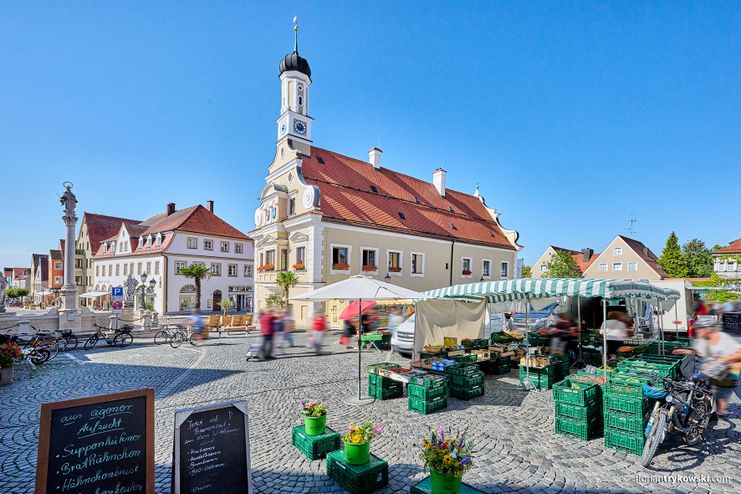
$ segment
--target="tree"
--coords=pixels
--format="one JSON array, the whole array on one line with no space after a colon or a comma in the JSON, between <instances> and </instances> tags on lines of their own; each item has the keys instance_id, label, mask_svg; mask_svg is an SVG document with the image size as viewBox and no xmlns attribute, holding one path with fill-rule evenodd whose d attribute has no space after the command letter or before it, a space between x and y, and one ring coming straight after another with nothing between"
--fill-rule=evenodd
<instances>
[{"instance_id":1,"label":"tree","mask_svg":"<svg viewBox=\"0 0 741 494\"><path fill-rule=\"evenodd\" d=\"M192 264L180 270L180 274L188 278L194 279L196 290L196 308L200 310L201 306L201 280L209 276L210 276L210 269L206 266L202 264Z\"/></svg>"},{"instance_id":2,"label":"tree","mask_svg":"<svg viewBox=\"0 0 741 494\"><path fill-rule=\"evenodd\" d=\"M224 314L226 316L229 309L230 309L234 306L234 302L230 298L226 298L221 301L220 304Z\"/></svg>"},{"instance_id":3,"label":"tree","mask_svg":"<svg viewBox=\"0 0 741 494\"><path fill-rule=\"evenodd\" d=\"M723 248L724 246L717 244L715 244L712 248L711 250L714 252L715 252Z\"/></svg>"},{"instance_id":4,"label":"tree","mask_svg":"<svg viewBox=\"0 0 741 494\"><path fill-rule=\"evenodd\" d=\"M268 306L284 307L285 303L284 299L281 295L273 293L269 293L271 294L267 295L265 300Z\"/></svg>"},{"instance_id":5,"label":"tree","mask_svg":"<svg viewBox=\"0 0 741 494\"><path fill-rule=\"evenodd\" d=\"M291 271L280 271L276 276L276 283L283 293L284 300L284 304L280 306L282 306L288 303L289 294L290 288L295 287L299 281L298 277L295 272Z\"/></svg>"},{"instance_id":6,"label":"tree","mask_svg":"<svg viewBox=\"0 0 741 494\"><path fill-rule=\"evenodd\" d=\"M698 239L693 239L686 243L682 247L687 267L687 274L689 277L700 278L710 277L713 272L713 258L709 249L705 246L704 242Z\"/></svg>"},{"instance_id":7,"label":"tree","mask_svg":"<svg viewBox=\"0 0 741 494\"><path fill-rule=\"evenodd\" d=\"M11 300L16 299L21 299L31 294L29 289L23 288L10 288L5 291L6 297Z\"/></svg>"},{"instance_id":8,"label":"tree","mask_svg":"<svg viewBox=\"0 0 741 494\"><path fill-rule=\"evenodd\" d=\"M522 278L531 278L532 276L532 267L529 265L523 265L522 270Z\"/></svg>"},{"instance_id":9,"label":"tree","mask_svg":"<svg viewBox=\"0 0 741 494\"><path fill-rule=\"evenodd\" d=\"M575 260L568 251L557 250L546 265L547 269L545 275L548 278L582 278L582 274Z\"/></svg>"},{"instance_id":10,"label":"tree","mask_svg":"<svg viewBox=\"0 0 741 494\"><path fill-rule=\"evenodd\" d=\"M664 270L670 278L680 278L687 277L688 273L687 264L686 260L681 250L676 233L672 231L667 240L661 255L659 258L658 263Z\"/></svg>"}]
</instances>

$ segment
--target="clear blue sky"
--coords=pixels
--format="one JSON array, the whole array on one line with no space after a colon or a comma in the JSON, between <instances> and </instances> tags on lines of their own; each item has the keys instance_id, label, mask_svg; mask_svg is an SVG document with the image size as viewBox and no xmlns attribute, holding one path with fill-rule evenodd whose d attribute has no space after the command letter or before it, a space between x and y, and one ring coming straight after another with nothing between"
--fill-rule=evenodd
<instances>
[{"instance_id":1,"label":"clear blue sky","mask_svg":"<svg viewBox=\"0 0 741 494\"><path fill-rule=\"evenodd\" d=\"M526 261L531 263L548 244L601 250L616 233L624 233L631 212L637 219L637 236L658 252L672 228L683 242L697 236L711 245L741 237L741 10L739 2L445 2L433 3L387 2L36 2L0 2L0 160L6 205L0 224L0 264L29 265L31 252L46 252L64 234L58 197L65 179L74 182L82 210L142 219L162 210L169 201L185 206L214 199L217 213L245 232L254 227L252 218L267 166L273 158L279 102L278 62L293 46L292 16L300 16L300 53L309 59L313 75L312 110L315 144L361 158L380 140L386 166L429 180L438 165L448 169L448 187L472 192L478 182L489 205L502 211L502 224L520 231Z\"/></svg>"}]
</instances>

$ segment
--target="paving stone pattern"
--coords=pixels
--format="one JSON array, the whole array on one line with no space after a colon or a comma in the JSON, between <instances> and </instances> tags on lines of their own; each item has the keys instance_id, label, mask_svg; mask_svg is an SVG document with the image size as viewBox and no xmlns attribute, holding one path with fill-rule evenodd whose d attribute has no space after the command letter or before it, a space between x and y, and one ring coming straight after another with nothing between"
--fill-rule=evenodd
<instances>
[{"instance_id":1,"label":"paving stone pattern","mask_svg":"<svg viewBox=\"0 0 741 494\"><path fill-rule=\"evenodd\" d=\"M0 389L0 494L33 492L37 449L40 403L149 386L156 391L156 492L169 493L174 412L179 409L230 400L245 399L249 402L251 449L254 487L258 493L331 493L344 491L325 474L325 460L310 461L291 445L291 427L301 424L297 399L324 399L329 405L328 426L341 432L350 422L368 419L384 421L386 431L372 443L372 452L390 463L389 485L381 493L408 493L409 487L424 477L417 449L422 436L443 424L454 429L467 429L478 450L474 467L466 476L465 481L487 493L514 492L528 493L615 492L737 492L741 483L740 406L737 399L731 404L732 420L719 422L707 435L707 444L690 448L673 438L661 449L651 470L644 470L633 456L603 447L602 438L586 442L555 434L551 391L523 392L518 385L516 372L503 376L486 376L486 395L467 402L450 398L447 410L425 416L407 411L406 398L384 401L358 407L343 403L346 398L357 393L357 354L333 343L324 347L329 354L317 357L301 346L287 349L281 357L269 362L245 361L245 351L257 336L229 336L212 339L196 347L157 346L141 340L127 349L105 348L61 354L54 360L33 370L24 365L17 369L15 382ZM638 477L671 475L698 476L695 481L653 482ZM384 361L385 353L364 353L363 364ZM392 361L409 362L394 354ZM303 344L303 335L297 335L296 344ZM710 481L725 476L729 482Z\"/></svg>"}]
</instances>

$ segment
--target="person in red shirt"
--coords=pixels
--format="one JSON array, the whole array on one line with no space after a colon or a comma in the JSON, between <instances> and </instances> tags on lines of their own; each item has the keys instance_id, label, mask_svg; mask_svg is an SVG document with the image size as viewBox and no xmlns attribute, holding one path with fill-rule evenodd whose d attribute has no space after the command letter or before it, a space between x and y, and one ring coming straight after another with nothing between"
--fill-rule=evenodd
<instances>
[{"instance_id":1,"label":"person in red shirt","mask_svg":"<svg viewBox=\"0 0 741 494\"><path fill-rule=\"evenodd\" d=\"M312 323L313 337L313 346L317 355L321 353L323 338L324 334L327 329L327 321L325 316L321 314L315 316Z\"/></svg>"},{"instance_id":2,"label":"person in red shirt","mask_svg":"<svg viewBox=\"0 0 741 494\"><path fill-rule=\"evenodd\" d=\"M273 359L272 353L273 349L273 324L275 317L274 313L270 310L268 310L260 315L259 319L260 325L260 332L262 339L261 353L263 359L268 360Z\"/></svg>"}]
</instances>

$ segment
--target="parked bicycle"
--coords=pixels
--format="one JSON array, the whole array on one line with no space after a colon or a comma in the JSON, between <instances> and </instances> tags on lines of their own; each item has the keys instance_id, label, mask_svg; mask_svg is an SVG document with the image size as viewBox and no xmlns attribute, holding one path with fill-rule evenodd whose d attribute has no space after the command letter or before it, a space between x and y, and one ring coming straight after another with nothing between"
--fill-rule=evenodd
<instances>
[{"instance_id":1,"label":"parked bicycle","mask_svg":"<svg viewBox=\"0 0 741 494\"><path fill-rule=\"evenodd\" d=\"M51 355L48 349L42 347L38 347L34 345L29 345L29 342L21 340L18 335L1 334L0 337L0 344L17 344L21 351L19 361L26 360L34 366L42 364L50 359Z\"/></svg>"},{"instance_id":2,"label":"parked bicycle","mask_svg":"<svg viewBox=\"0 0 741 494\"><path fill-rule=\"evenodd\" d=\"M122 328L113 330L113 332L107 328L101 326L97 324L93 323L93 327L96 327L96 332L85 341L84 348L86 350L93 349L102 338L110 347L112 345L122 347L130 345L133 341L133 337L131 334L132 326L126 325Z\"/></svg>"},{"instance_id":3,"label":"parked bicycle","mask_svg":"<svg viewBox=\"0 0 741 494\"><path fill-rule=\"evenodd\" d=\"M700 374L693 374L689 381L677 381L654 374L643 374L649 377L649 383L643 385L644 394L648 397L658 399L645 430L645 440L641 463L644 467L648 467L652 461L659 447L669 433L679 432L687 445L693 445L702 440L710 419L712 411L712 395L707 376ZM661 388L650 385L659 382L663 384Z\"/></svg>"},{"instance_id":4,"label":"parked bicycle","mask_svg":"<svg viewBox=\"0 0 741 494\"><path fill-rule=\"evenodd\" d=\"M23 339L19 336L17 336L15 341L25 349L33 348L37 350L44 350L48 352L49 356L47 360L55 358L60 350L60 347L56 337L52 334L40 331L32 325L30 326L36 333L27 340Z\"/></svg>"},{"instance_id":5,"label":"parked bicycle","mask_svg":"<svg viewBox=\"0 0 741 494\"><path fill-rule=\"evenodd\" d=\"M179 326L173 335L170 340L170 346L173 348L177 348L184 342L188 342L192 345L196 345L192 338L192 333L188 328L183 326Z\"/></svg>"},{"instance_id":6,"label":"parked bicycle","mask_svg":"<svg viewBox=\"0 0 741 494\"><path fill-rule=\"evenodd\" d=\"M169 343L178 330L178 326L167 326L161 330L156 333L154 337L154 343L158 345Z\"/></svg>"},{"instance_id":7,"label":"parked bicycle","mask_svg":"<svg viewBox=\"0 0 741 494\"><path fill-rule=\"evenodd\" d=\"M73 330L58 330L54 331L58 334L57 341L61 351L71 351L76 349L79 345L79 341L72 331Z\"/></svg>"}]
</instances>

